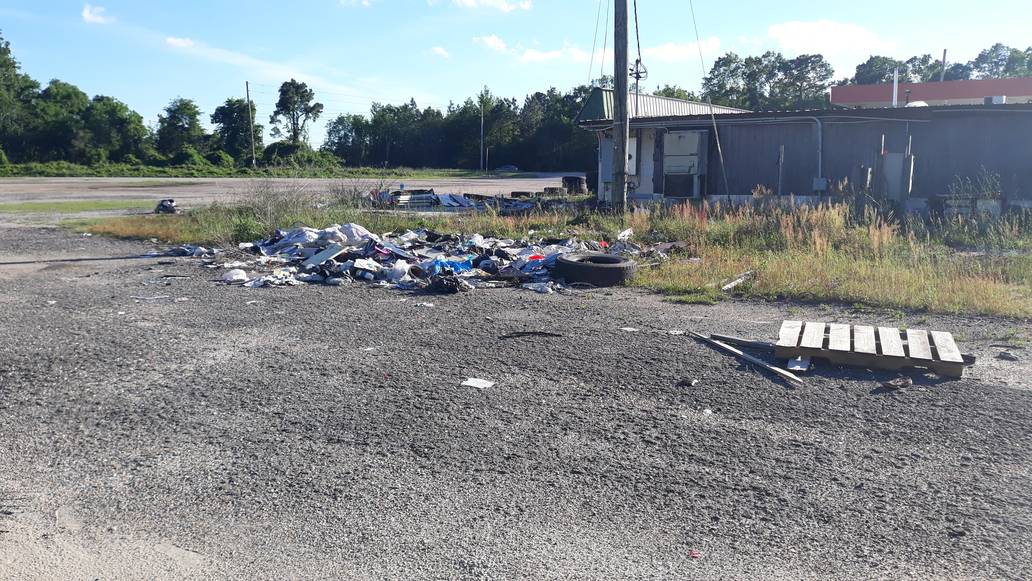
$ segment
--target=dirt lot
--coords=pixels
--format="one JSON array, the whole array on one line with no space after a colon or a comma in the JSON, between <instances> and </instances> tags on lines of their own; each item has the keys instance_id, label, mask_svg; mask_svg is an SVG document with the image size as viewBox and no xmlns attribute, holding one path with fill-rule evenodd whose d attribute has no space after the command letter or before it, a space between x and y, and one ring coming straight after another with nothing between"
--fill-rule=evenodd
<instances>
[{"instance_id":1,"label":"dirt lot","mask_svg":"<svg viewBox=\"0 0 1032 581\"><path fill-rule=\"evenodd\" d=\"M647 293L623 290L544 296L518 290L485 290L454 297L429 297L363 287L247 290L215 284L216 274L187 259L78 260L138 255L150 247L25 226L0 229L0 498L14 508L0 526L0 579L255 578L1027 578L1032 576L1032 379L1032 353L1020 345L1002 348L1020 321L932 316L779 303L731 302L715 306L675 306ZM915 387L888 394L878 386L893 374L822 367L794 391L671 330L691 329L773 340L782 318L896 324L953 331L980 363L960 382L914 372ZM469 376L498 382L484 391L458 385ZM1003 348L1019 356L1016 362L996 358ZM511 337L531 330L562 335Z\"/></svg>"},{"instance_id":2,"label":"dirt lot","mask_svg":"<svg viewBox=\"0 0 1032 581\"><path fill-rule=\"evenodd\" d=\"M0 202L23 202L140 199L174 198L185 209L217 202L224 203L253 190L257 182L279 188L304 188L309 191L330 191L336 187L370 189L381 186L380 180L366 179L269 179L257 180L237 178L5 178L0 181ZM545 187L561 187L563 174L541 174L537 177L503 178L480 178L392 179L385 185L396 189L403 183L407 189L434 188L441 193L477 193L487 195L507 195L514 191L543 191Z\"/></svg>"}]
</instances>

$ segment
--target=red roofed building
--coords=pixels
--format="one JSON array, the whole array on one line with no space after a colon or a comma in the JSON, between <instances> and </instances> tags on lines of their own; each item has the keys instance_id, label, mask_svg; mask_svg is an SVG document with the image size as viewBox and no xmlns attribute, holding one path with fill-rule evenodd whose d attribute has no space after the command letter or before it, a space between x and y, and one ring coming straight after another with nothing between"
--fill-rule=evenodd
<instances>
[{"instance_id":1,"label":"red roofed building","mask_svg":"<svg viewBox=\"0 0 1032 581\"><path fill-rule=\"evenodd\" d=\"M930 106L949 105L983 105L987 98L1006 97L1004 101L997 101L997 104L1032 103L1032 78L1009 78L1003 79L962 80L937 83L899 83L898 103L901 108L908 102L913 103L921 102ZM853 85L837 86L832 88L831 101L833 105L855 108L887 108L893 105L893 83L871 85Z\"/></svg>"}]
</instances>

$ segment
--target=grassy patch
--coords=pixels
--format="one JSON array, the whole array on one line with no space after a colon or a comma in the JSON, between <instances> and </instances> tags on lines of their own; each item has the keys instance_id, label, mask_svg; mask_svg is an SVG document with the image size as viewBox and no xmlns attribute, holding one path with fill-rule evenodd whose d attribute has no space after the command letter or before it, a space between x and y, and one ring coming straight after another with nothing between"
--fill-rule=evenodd
<instances>
[{"instance_id":1,"label":"grassy patch","mask_svg":"<svg viewBox=\"0 0 1032 581\"><path fill-rule=\"evenodd\" d=\"M690 252L650 267L646 259L633 285L661 292L677 302L709 303L722 299L721 284L750 269L756 276L733 290L735 295L773 299L782 298L940 312L1032 317L1032 257L1022 249L1032 248L1032 212L982 220L977 227L950 221L917 224L843 204L800 209L756 208L727 209L705 206L688 206L622 215L572 211L535 212L517 216L500 216L492 212L460 215L433 215L384 212L358 206L353 198L315 199L298 190L258 192L238 206L213 206L178 216L131 216L89 222L78 226L96 234L227 246L264 237L274 229L302 224L317 227L335 223L357 222L378 233L424 227L440 231L512 238L577 237L612 241L617 232L631 226L640 242L682 241ZM980 252L957 252L956 246L981 248ZM960 245L956 232L967 232Z\"/></svg>"},{"instance_id":2,"label":"grassy patch","mask_svg":"<svg viewBox=\"0 0 1032 581\"><path fill-rule=\"evenodd\" d=\"M153 200L83 200L81 201L24 202L0 203L0 214L5 213L80 213L85 212L130 209L153 209L157 202Z\"/></svg>"}]
</instances>

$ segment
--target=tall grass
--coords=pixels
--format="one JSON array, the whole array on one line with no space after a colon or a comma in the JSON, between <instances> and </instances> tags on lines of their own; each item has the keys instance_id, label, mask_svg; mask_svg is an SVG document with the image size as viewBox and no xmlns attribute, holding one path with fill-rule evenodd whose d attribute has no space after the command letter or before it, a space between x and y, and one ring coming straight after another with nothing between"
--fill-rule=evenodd
<instances>
[{"instance_id":1,"label":"tall grass","mask_svg":"<svg viewBox=\"0 0 1032 581\"><path fill-rule=\"evenodd\" d=\"M754 279L734 291L746 296L785 297L819 301L839 301L934 311L1032 316L1032 221L1030 211L993 218L919 220L912 217L901 219L874 209L838 203L791 209L774 205L732 207L688 204L616 215L581 209L565 209L506 216L490 211L471 214L413 214L379 211L358 203L363 195L345 185L329 199L307 194L303 189L283 190L256 188L253 195L237 206L212 206L180 216L129 217L96 222L88 228L95 233L115 236L225 245L262 238L275 229L303 225L319 227L334 223L357 222L378 233L424 227L434 230L510 238L576 237L613 241L619 231L633 227L636 241L645 244L673 241L686 242L693 260L678 256L653 268L644 267L634 284L666 293L680 300L707 302L720 298L719 283L747 270L755 271Z\"/></svg>"}]
</instances>

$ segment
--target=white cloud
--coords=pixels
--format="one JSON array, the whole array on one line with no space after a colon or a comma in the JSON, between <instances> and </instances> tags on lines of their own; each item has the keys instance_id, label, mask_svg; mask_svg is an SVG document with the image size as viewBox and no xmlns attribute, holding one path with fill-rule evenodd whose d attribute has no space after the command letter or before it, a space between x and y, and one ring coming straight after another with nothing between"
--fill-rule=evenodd
<instances>
[{"instance_id":1,"label":"white cloud","mask_svg":"<svg viewBox=\"0 0 1032 581\"><path fill-rule=\"evenodd\" d=\"M113 21L113 18L105 15L106 8L99 6L93 6L89 4L85 4L81 14L83 21L90 24L107 24Z\"/></svg>"},{"instance_id":2,"label":"white cloud","mask_svg":"<svg viewBox=\"0 0 1032 581\"><path fill-rule=\"evenodd\" d=\"M366 8L370 7L372 4L372 0L340 0L340 4L344 6L351 7L356 7L360 6Z\"/></svg>"},{"instance_id":3,"label":"white cloud","mask_svg":"<svg viewBox=\"0 0 1032 581\"><path fill-rule=\"evenodd\" d=\"M699 47L701 46L704 56L715 54L720 49L721 43L718 37L711 37L698 42L671 42L643 49L643 59L646 63L650 62L671 63L697 63L699 59Z\"/></svg>"},{"instance_id":4,"label":"white cloud","mask_svg":"<svg viewBox=\"0 0 1032 581\"><path fill-rule=\"evenodd\" d=\"M768 35L787 56L818 53L823 55L835 69L838 76L850 75L857 64L864 61L873 54L886 54L891 55L899 48L895 41L881 37L876 33L858 24L823 20L816 21L793 21L776 24L768 27Z\"/></svg>"},{"instance_id":5,"label":"white cloud","mask_svg":"<svg viewBox=\"0 0 1032 581\"><path fill-rule=\"evenodd\" d=\"M517 10L530 10L532 7L532 0L451 0L454 5L465 8L490 8L499 10L503 12L511 12ZM437 3L432 0L427 1L431 6Z\"/></svg>"},{"instance_id":6,"label":"white cloud","mask_svg":"<svg viewBox=\"0 0 1032 581\"><path fill-rule=\"evenodd\" d=\"M196 44L192 39L188 38L172 37L167 37L164 42L169 46L177 48L188 48L192 47Z\"/></svg>"},{"instance_id":7,"label":"white cloud","mask_svg":"<svg viewBox=\"0 0 1032 581\"><path fill-rule=\"evenodd\" d=\"M435 46L430 49L432 53L443 58L448 59L451 57L450 53L444 48L439 46Z\"/></svg>"},{"instance_id":8,"label":"white cloud","mask_svg":"<svg viewBox=\"0 0 1032 581\"><path fill-rule=\"evenodd\" d=\"M491 50L504 53L509 51L509 48L505 41L496 35L488 35L486 36L474 37L473 41L486 47Z\"/></svg>"},{"instance_id":9,"label":"white cloud","mask_svg":"<svg viewBox=\"0 0 1032 581\"><path fill-rule=\"evenodd\" d=\"M591 57L590 53L576 47L570 46L565 46L559 49L543 51L536 49L527 49L523 50L519 57L520 62L525 63L539 63L555 61L560 61L578 63L588 63Z\"/></svg>"}]
</instances>

